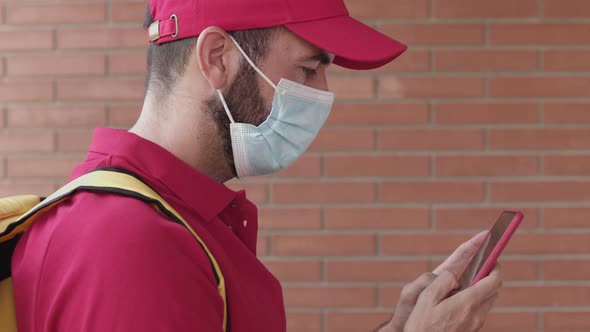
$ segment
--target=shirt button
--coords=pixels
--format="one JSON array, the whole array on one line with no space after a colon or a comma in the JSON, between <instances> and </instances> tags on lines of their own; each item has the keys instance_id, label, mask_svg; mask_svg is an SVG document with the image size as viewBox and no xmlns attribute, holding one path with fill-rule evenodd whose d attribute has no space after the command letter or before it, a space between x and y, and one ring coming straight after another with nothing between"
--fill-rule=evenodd
<instances>
[{"instance_id":1,"label":"shirt button","mask_svg":"<svg viewBox=\"0 0 590 332\"><path fill-rule=\"evenodd\" d=\"M231 205L231 208L235 208L239 207L239 203L237 201L233 201Z\"/></svg>"},{"instance_id":2,"label":"shirt button","mask_svg":"<svg viewBox=\"0 0 590 332\"><path fill-rule=\"evenodd\" d=\"M230 224L228 227L228 229L232 232L233 232L233 228Z\"/></svg>"},{"instance_id":3,"label":"shirt button","mask_svg":"<svg viewBox=\"0 0 590 332\"><path fill-rule=\"evenodd\" d=\"M246 220L243 221L243 226L246 227L247 227L247 225L248 221Z\"/></svg>"}]
</instances>

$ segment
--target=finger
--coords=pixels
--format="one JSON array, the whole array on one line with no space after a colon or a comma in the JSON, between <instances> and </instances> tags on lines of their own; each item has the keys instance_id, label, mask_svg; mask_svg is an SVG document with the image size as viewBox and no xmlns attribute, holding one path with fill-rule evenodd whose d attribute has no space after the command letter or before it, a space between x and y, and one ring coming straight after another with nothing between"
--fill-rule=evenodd
<instances>
[{"instance_id":1,"label":"finger","mask_svg":"<svg viewBox=\"0 0 590 332\"><path fill-rule=\"evenodd\" d=\"M501 271L501 267L498 263L494 269L490 274L490 275L478 282L474 285L457 294L458 296L470 298L473 303L483 303L495 294L501 288L503 283L502 278Z\"/></svg>"},{"instance_id":2,"label":"finger","mask_svg":"<svg viewBox=\"0 0 590 332\"><path fill-rule=\"evenodd\" d=\"M442 273L444 270L453 272L457 275L461 274L473 256L477 251L480 247L489 232L488 231L484 231L479 233L467 241L463 243L442 263L432 272L438 275Z\"/></svg>"},{"instance_id":3,"label":"finger","mask_svg":"<svg viewBox=\"0 0 590 332\"><path fill-rule=\"evenodd\" d=\"M435 305L439 303L446 298L447 298L450 292L457 288L458 284L457 277L452 272L448 271L444 271L420 294L418 302L423 298L427 301Z\"/></svg>"},{"instance_id":4,"label":"finger","mask_svg":"<svg viewBox=\"0 0 590 332\"><path fill-rule=\"evenodd\" d=\"M420 294L426 288L438 277L431 273L424 273L411 283L404 286L401 292L400 298L398 306L414 306L416 303Z\"/></svg>"}]
</instances>

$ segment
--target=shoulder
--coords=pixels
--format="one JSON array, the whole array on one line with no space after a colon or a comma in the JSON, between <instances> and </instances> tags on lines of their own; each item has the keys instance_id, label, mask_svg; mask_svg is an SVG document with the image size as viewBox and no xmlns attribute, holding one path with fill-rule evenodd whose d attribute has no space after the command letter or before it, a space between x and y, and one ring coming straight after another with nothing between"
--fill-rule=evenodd
<instances>
[{"instance_id":1,"label":"shoulder","mask_svg":"<svg viewBox=\"0 0 590 332\"><path fill-rule=\"evenodd\" d=\"M68 202L57 207L48 221L57 221L46 251L39 283L38 308L52 308L55 317L61 324L59 330L114 331L145 330L163 330L188 331L201 328L205 331L215 331L223 318L223 306L208 258L191 234L182 226L170 221L148 204L136 199L112 194L78 193ZM94 312L93 317L80 316L79 312L90 312ZM88 329L89 324L97 328Z\"/></svg>"},{"instance_id":2,"label":"shoulder","mask_svg":"<svg viewBox=\"0 0 590 332\"><path fill-rule=\"evenodd\" d=\"M147 265L143 268L150 269L154 263L166 265L168 269L174 268L186 270L191 268L204 269L213 280L208 257L190 233L183 226L168 219L151 205L137 199L115 194L82 192L75 195L67 202L56 207L52 217L57 221L47 250L48 258L55 254L63 260L65 256L71 262L102 264L111 265L117 263L123 267L127 264L133 264L137 267L142 262Z\"/></svg>"}]
</instances>

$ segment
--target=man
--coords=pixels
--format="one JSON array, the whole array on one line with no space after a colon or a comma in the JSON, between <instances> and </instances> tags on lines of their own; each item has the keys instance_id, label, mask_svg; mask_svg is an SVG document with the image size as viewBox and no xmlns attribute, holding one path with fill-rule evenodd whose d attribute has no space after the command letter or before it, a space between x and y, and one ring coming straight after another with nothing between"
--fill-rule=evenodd
<instances>
[{"instance_id":1,"label":"man","mask_svg":"<svg viewBox=\"0 0 590 332\"><path fill-rule=\"evenodd\" d=\"M186 229L172 222L143 201L114 194L82 192L44 214L20 240L13 258L13 276L19 332L86 331L223 331L227 322L227 331L286 331L286 320L280 284L256 257L257 209L242 192L233 192L222 184L230 179L274 173L292 164L310 144L328 116L334 97L329 91L325 73L331 63L354 69L371 69L389 63L407 49L403 45L350 18L342 0L151 0L146 25L151 42L148 52L148 73L143 111L137 123L129 132L98 128L86 160L73 171L72 180L97 168L120 168L140 177L184 217L204 242L220 266L224 279L227 310L208 256ZM482 240L481 234L466 243L433 273L425 274L404 288L394 317L380 331L476 331L481 327L496 298L501 281L498 269L475 286L450 297L457 284L456 276Z\"/></svg>"}]
</instances>

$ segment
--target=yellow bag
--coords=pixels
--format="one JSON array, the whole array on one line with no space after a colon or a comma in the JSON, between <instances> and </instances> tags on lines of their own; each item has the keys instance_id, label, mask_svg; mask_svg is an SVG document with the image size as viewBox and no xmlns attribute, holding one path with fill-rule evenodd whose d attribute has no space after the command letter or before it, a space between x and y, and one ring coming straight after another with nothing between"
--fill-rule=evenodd
<instances>
[{"instance_id":1,"label":"yellow bag","mask_svg":"<svg viewBox=\"0 0 590 332\"><path fill-rule=\"evenodd\" d=\"M126 171L115 169L100 169L82 176L66 185L50 196L44 199L36 196L17 196L0 199L0 332L17 332L17 327L15 313L13 287L10 275L10 267L11 257L18 240L22 234L35 220L40 215L79 191L96 191L113 193L138 199L151 205L172 221L182 225L189 230L209 257L216 280L219 293L223 300L224 308L223 330L227 331L227 306L224 277L216 260L206 245L188 223L158 194L134 175Z\"/></svg>"}]
</instances>

